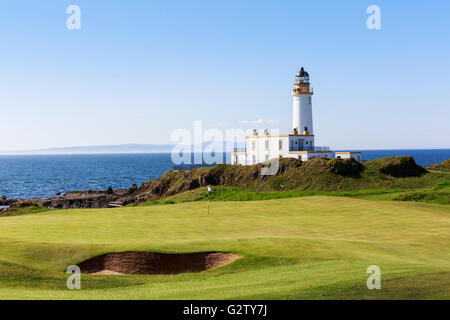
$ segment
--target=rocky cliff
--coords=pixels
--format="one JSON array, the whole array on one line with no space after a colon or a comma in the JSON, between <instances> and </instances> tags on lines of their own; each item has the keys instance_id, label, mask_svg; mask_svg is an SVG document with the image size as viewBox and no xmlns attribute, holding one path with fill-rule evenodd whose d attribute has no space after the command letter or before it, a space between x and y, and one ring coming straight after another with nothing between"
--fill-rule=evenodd
<instances>
[{"instance_id":1,"label":"rocky cliff","mask_svg":"<svg viewBox=\"0 0 450 320\"><path fill-rule=\"evenodd\" d=\"M54 198L13 201L9 201L7 205L16 206L26 206L33 205L51 208L101 208L137 204L147 201L159 199L201 187L222 185L254 190L276 191L297 189L329 191L389 187L395 186L395 178L418 177L427 172L424 168L417 165L412 157L392 157L360 163L352 159L314 159L307 162L286 158L280 159L277 174L269 176L261 174L261 169L271 164L259 164L248 166L241 166L222 164L209 168L199 168L185 171L179 170L169 170L159 178L142 184L140 186L134 185L127 189L99 191L74 191Z\"/></svg>"}]
</instances>

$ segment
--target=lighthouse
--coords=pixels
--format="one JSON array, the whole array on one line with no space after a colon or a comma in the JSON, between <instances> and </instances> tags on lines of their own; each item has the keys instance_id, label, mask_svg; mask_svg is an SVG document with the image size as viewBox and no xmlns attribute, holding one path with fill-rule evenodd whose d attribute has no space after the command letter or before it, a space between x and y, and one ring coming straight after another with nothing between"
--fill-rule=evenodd
<instances>
[{"instance_id":1,"label":"lighthouse","mask_svg":"<svg viewBox=\"0 0 450 320\"><path fill-rule=\"evenodd\" d=\"M245 137L245 148L236 148L231 154L231 163L238 165L253 165L259 163L263 163L273 159L290 158L306 161L317 158L323 158L328 159L332 158L333 153L328 146L316 146L313 128L312 111L312 101L313 92L310 86L309 74L302 67L296 75L294 87L291 94L293 98L293 120L292 131L287 134L271 134L267 128L261 134L255 128L250 135ZM361 153L352 151L344 152L335 152L335 157L343 159L348 158L352 158L357 161L361 161Z\"/></svg>"},{"instance_id":2,"label":"lighthouse","mask_svg":"<svg viewBox=\"0 0 450 320\"><path fill-rule=\"evenodd\" d=\"M312 107L312 97L313 93L310 87L309 75L302 66L300 71L296 74L296 80L292 91L293 101L293 129L298 131L300 133L313 134Z\"/></svg>"}]
</instances>

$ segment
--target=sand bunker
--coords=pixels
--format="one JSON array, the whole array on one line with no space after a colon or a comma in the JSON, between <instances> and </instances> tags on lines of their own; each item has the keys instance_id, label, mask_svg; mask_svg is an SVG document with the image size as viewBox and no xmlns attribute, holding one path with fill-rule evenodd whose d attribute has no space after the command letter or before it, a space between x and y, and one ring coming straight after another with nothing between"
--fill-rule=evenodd
<instances>
[{"instance_id":1,"label":"sand bunker","mask_svg":"<svg viewBox=\"0 0 450 320\"><path fill-rule=\"evenodd\" d=\"M79 264L82 273L102 275L139 274L173 274L199 272L216 268L227 264L239 258L240 255L233 253L210 252L200 253L183 254L140 252L121 252L119 253L111 253L95 257L85 261Z\"/></svg>"}]
</instances>

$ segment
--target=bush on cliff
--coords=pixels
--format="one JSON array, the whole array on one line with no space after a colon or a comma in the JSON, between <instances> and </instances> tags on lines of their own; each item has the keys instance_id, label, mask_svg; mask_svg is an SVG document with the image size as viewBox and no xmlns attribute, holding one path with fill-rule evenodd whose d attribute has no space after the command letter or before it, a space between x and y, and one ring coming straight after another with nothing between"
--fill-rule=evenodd
<instances>
[{"instance_id":1,"label":"bush on cliff","mask_svg":"<svg viewBox=\"0 0 450 320\"><path fill-rule=\"evenodd\" d=\"M417 165L413 157L409 156L399 156L395 157L384 158L371 161L375 166L379 165L379 170L381 173L389 175L395 177L416 177L421 175L427 172L422 166Z\"/></svg>"}]
</instances>

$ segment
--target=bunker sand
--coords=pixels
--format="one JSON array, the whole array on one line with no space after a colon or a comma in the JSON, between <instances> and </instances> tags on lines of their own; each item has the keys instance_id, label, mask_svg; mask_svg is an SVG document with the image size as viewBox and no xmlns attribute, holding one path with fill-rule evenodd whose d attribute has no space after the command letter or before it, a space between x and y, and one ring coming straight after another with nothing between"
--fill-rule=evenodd
<instances>
[{"instance_id":1,"label":"bunker sand","mask_svg":"<svg viewBox=\"0 0 450 320\"><path fill-rule=\"evenodd\" d=\"M121 252L106 254L89 259L79 264L82 273L97 275L112 275L135 274L169 274L192 273L209 270L223 266L232 262L241 257L239 254L232 253L214 252L194 253L186 254L162 253L142 252Z\"/></svg>"}]
</instances>

